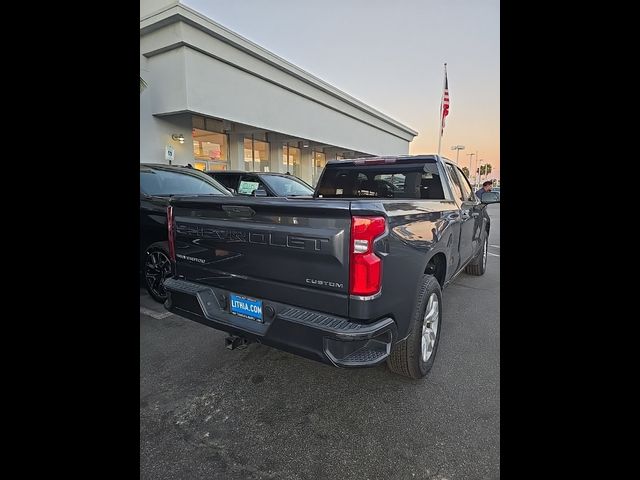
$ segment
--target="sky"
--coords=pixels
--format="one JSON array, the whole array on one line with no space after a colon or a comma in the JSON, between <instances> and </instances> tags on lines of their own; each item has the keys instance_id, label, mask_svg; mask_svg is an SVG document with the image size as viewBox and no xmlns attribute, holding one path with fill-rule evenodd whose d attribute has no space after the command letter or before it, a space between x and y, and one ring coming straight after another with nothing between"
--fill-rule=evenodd
<instances>
[{"instance_id":1,"label":"sky","mask_svg":"<svg viewBox=\"0 0 640 480\"><path fill-rule=\"evenodd\" d=\"M459 166L469 168L469 159L473 159L473 171L477 158L492 165L491 178L500 178L500 71L499 0L181 0L188 6L418 132L410 147L410 154L436 153L438 148L439 120L444 78L443 63L447 63L450 108L442 140L441 154L455 161L457 152L450 149L454 145L464 145L466 149L459 152ZM478 152L478 157L467 154Z\"/></svg>"}]
</instances>

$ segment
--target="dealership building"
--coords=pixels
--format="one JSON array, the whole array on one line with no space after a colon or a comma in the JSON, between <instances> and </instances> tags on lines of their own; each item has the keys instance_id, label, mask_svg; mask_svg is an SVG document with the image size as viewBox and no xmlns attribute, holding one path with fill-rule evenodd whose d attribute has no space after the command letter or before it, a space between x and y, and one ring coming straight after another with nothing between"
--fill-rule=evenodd
<instances>
[{"instance_id":1,"label":"dealership building","mask_svg":"<svg viewBox=\"0 0 640 480\"><path fill-rule=\"evenodd\" d=\"M164 0L141 0L140 35L140 75L147 85L140 95L140 163L190 164L201 170L228 170L290 172L311 184L315 183L327 160L376 155L406 155L417 132L356 99L179 2Z\"/></svg>"}]
</instances>

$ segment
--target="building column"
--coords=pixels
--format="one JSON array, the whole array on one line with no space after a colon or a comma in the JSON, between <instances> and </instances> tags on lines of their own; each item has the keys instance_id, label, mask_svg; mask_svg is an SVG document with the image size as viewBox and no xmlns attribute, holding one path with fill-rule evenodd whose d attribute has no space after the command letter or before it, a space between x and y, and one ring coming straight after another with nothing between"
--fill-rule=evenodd
<instances>
[{"instance_id":1,"label":"building column","mask_svg":"<svg viewBox=\"0 0 640 480\"><path fill-rule=\"evenodd\" d=\"M230 170L238 170L243 171L245 170L244 159L244 134L240 133L229 133L229 148Z\"/></svg>"},{"instance_id":2,"label":"building column","mask_svg":"<svg viewBox=\"0 0 640 480\"><path fill-rule=\"evenodd\" d=\"M326 156L327 161L330 160L335 160L338 154L342 152L342 149L340 149L336 147L325 147L324 151Z\"/></svg>"},{"instance_id":3,"label":"building column","mask_svg":"<svg viewBox=\"0 0 640 480\"><path fill-rule=\"evenodd\" d=\"M313 172L312 157L312 152L310 147L302 147L301 150L301 179L307 183L311 185L312 183Z\"/></svg>"},{"instance_id":4,"label":"building column","mask_svg":"<svg viewBox=\"0 0 640 480\"><path fill-rule=\"evenodd\" d=\"M269 148L270 150L269 154L270 172L280 173L284 173L283 158L283 154L282 139L280 135L276 133L272 132L267 132L267 140L269 143Z\"/></svg>"}]
</instances>

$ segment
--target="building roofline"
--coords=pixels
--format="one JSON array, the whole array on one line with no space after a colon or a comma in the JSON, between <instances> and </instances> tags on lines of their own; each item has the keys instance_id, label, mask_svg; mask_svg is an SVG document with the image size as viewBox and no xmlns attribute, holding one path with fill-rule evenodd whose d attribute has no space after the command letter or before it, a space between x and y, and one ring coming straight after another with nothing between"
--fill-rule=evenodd
<instances>
[{"instance_id":1,"label":"building roofline","mask_svg":"<svg viewBox=\"0 0 640 480\"><path fill-rule=\"evenodd\" d=\"M415 137L418 132L366 104L297 66L212 20L188 6L175 2L157 11L140 18L140 32L141 36L175 22L182 21L234 47L303 81L308 84L325 92Z\"/></svg>"}]
</instances>

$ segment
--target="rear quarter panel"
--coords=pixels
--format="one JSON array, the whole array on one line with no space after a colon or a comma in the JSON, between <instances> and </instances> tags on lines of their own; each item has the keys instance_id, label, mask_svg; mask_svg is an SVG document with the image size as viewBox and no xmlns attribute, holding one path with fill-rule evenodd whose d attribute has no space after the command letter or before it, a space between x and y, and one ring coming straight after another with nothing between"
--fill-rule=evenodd
<instances>
[{"instance_id":1,"label":"rear quarter panel","mask_svg":"<svg viewBox=\"0 0 640 480\"><path fill-rule=\"evenodd\" d=\"M382 293L379 298L363 301L351 298L349 311L352 318L368 319L373 321L386 315L394 316L398 327L399 338L406 337L414 307L420 280L430 259L438 253L444 254L447 267L445 281L449 280L459 266L459 248L460 226L458 220L454 217L459 211L455 202L450 200L386 200L376 202L358 201L353 203L351 209L352 215L378 215L383 211L388 220L388 234L376 243L376 249L383 262L383 272Z\"/></svg>"}]
</instances>

